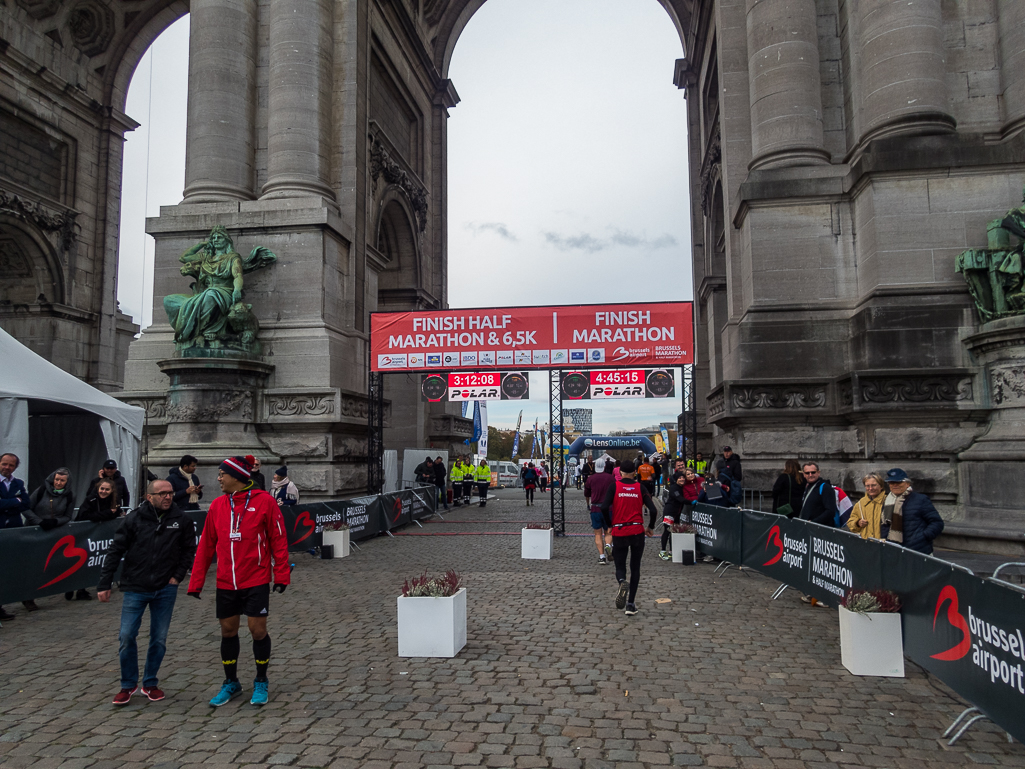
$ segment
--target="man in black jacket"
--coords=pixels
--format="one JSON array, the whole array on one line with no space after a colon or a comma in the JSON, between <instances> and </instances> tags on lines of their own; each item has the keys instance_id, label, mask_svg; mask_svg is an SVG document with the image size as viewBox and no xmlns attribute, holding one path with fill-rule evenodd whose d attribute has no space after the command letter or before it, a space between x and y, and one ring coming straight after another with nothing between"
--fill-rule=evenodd
<instances>
[{"instance_id":1,"label":"man in black jacket","mask_svg":"<svg viewBox=\"0 0 1025 769\"><path fill-rule=\"evenodd\" d=\"M718 474L724 471L728 472L732 479L738 481L742 481L742 475L741 460L739 456L735 454L730 446L724 446L722 449L722 458L716 462L715 468Z\"/></svg>"},{"instance_id":2,"label":"man in black jacket","mask_svg":"<svg viewBox=\"0 0 1025 769\"><path fill-rule=\"evenodd\" d=\"M807 488L804 495L800 515L801 519L831 527L836 527L837 505L835 491L830 481L820 477L819 466L814 462L808 462L803 465L802 470Z\"/></svg>"},{"instance_id":3,"label":"man in black jacket","mask_svg":"<svg viewBox=\"0 0 1025 769\"><path fill-rule=\"evenodd\" d=\"M196 548L196 534L194 522L173 503L173 490L169 481L153 481L148 486L145 502L123 519L106 554L97 589L99 602L109 602L112 580L119 564L125 559L120 584L123 593L119 653L121 669L121 688L113 701L113 705L127 705L138 687L138 655L136 639L146 607L150 609L150 640L144 673L142 692L151 701L163 700L164 694L158 687L157 675L166 650L166 639L179 585L193 562Z\"/></svg>"},{"instance_id":4,"label":"man in black jacket","mask_svg":"<svg viewBox=\"0 0 1025 769\"><path fill-rule=\"evenodd\" d=\"M445 510L449 510L449 506L447 502L447 483L448 473L441 454L434 461L433 469L434 471L434 483L438 490L439 498L439 503L442 504Z\"/></svg>"}]
</instances>

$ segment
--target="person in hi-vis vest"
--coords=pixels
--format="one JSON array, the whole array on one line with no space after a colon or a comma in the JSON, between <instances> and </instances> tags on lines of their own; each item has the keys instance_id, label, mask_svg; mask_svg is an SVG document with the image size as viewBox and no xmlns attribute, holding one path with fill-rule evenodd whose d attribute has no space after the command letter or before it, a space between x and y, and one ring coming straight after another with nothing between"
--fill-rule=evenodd
<instances>
[{"instance_id":1,"label":"person in hi-vis vest","mask_svg":"<svg viewBox=\"0 0 1025 769\"><path fill-rule=\"evenodd\" d=\"M450 472L450 479L452 483L452 491L453 505L458 506L461 502L464 470L462 458L457 458L453 463Z\"/></svg>"},{"instance_id":2,"label":"person in hi-vis vest","mask_svg":"<svg viewBox=\"0 0 1025 769\"><path fill-rule=\"evenodd\" d=\"M491 472L486 460L482 459L476 470L476 480L480 502L479 507L485 507L488 495L488 491L491 481Z\"/></svg>"}]
</instances>

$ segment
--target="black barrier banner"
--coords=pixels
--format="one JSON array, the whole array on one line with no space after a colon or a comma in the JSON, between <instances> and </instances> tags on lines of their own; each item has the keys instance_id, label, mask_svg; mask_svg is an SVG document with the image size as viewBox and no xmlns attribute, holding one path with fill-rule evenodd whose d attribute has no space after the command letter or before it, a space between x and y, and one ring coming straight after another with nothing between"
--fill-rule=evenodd
<instances>
[{"instance_id":1,"label":"black barrier banner","mask_svg":"<svg viewBox=\"0 0 1025 769\"><path fill-rule=\"evenodd\" d=\"M378 512L382 527L382 531L388 531L432 515L436 507L437 487L431 486L422 486L400 491L383 494L378 497Z\"/></svg>"},{"instance_id":2,"label":"black barrier banner","mask_svg":"<svg viewBox=\"0 0 1025 769\"><path fill-rule=\"evenodd\" d=\"M889 544L883 560L883 576L887 587L900 595L903 603L902 618L905 654L933 674L982 711L995 723L1020 741L1025 741L1025 617L1025 594L995 582L981 579L945 562Z\"/></svg>"},{"instance_id":3,"label":"black barrier banner","mask_svg":"<svg viewBox=\"0 0 1025 769\"><path fill-rule=\"evenodd\" d=\"M0 530L0 563L3 569L3 578L0 582L0 604L25 601L74 590L95 587L99 579L106 552L122 519L102 523L76 522L48 531L32 526ZM197 536L202 530L206 515L205 511L187 513L196 523Z\"/></svg>"},{"instance_id":4,"label":"black barrier banner","mask_svg":"<svg viewBox=\"0 0 1025 769\"><path fill-rule=\"evenodd\" d=\"M288 550L292 552L305 551L322 545L323 522L319 519L333 513L322 502L313 504L282 506L281 511L284 519L288 542Z\"/></svg>"},{"instance_id":5,"label":"black barrier banner","mask_svg":"<svg viewBox=\"0 0 1025 769\"><path fill-rule=\"evenodd\" d=\"M835 605L852 589L875 589L884 586L882 571L882 543L866 540L850 532L769 513L743 511L744 564L806 594Z\"/></svg>"},{"instance_id":6,"label":"black barrier banner","mask_svg":"<svg viewBox=\"0 0 1025 769\"><path fill-rule=\"evenodd\" d=\"M350 540L357 541L370 538L378 535L385 531L381 524L381 517L378 511L379 499L376 495L355 498L347 501L327 503L335 509L343 513L347 524L350 528Z\"/></svg>"},{"instance_id":7,"label":"black barrier banner","mask_svg":"<svg viewBox=\"0 0 1025 769\"><path fill-rule=\"evenodd\" d=\"M743 555L742 544L742 510L703 504L699 504L690 508L690 517L696 531L696 542L698 550L703 554L712 556L733 563L740 563Z\"/></svg>"}]
</instances>

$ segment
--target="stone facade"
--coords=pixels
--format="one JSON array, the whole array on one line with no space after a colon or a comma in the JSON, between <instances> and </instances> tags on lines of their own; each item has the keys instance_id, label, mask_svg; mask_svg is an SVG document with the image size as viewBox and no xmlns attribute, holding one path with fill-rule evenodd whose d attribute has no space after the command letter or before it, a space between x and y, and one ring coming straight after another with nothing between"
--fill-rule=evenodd
<instances>
[{"instance_id":1,"label":"stone facade","mask_svg":"<svg viewBox=\"0 0 1025 769\"><path fill-rule=\"evenodd\" d=\"M991 365L978 350L992 347L954 263L958 252L986 245L987 223L1019 203L1025 183L1025 66L1025 3L868 0L718 0L696 3L684 21L686 57L677 62L676 81L688 99L692 194L699 392L709 449L730 444L744 459L745 487L767 490L788 457L815 458L833 483L855 491L867 470L903 466L947 518L948 542L1022 550L1020 491L1009 479L1022 476L1024 453L1003 433L997 456L980 448L998 427L997 413L1025 393L1017 352ZM1013 407L1006 419L1021 427Z\"/></svg>"}]
</instances>

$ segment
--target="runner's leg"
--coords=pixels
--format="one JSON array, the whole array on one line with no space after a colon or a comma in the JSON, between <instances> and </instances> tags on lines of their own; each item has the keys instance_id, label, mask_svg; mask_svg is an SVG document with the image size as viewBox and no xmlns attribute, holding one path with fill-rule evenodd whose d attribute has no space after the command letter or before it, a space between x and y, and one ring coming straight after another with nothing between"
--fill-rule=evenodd
<instances>
[{"instance_id":1,"label":"runner's leg","mask_svg":"<svg viewBox=\"0 0 1025 769\"><path fill-rule=\"evenodd\" d=\"M237 666L240 649L240 642L238 636L238 632L240 624L240 615L220 619L221 633L221 657L226 681L238 681Z\"/></svg>"},{"instance_id":2,"label":"runner's leg","mask_svg":"<svg viewBox=\"0 0 1025 769\"><path fill-rule=\"evenodd\" d=\"M640 565L645 543L645 536L643 533L624 538L620 538L631 540L628 544L630 551L630 587L628 599L628 604L634 603L640 578Z\"/></svg>"}]
</instances>

